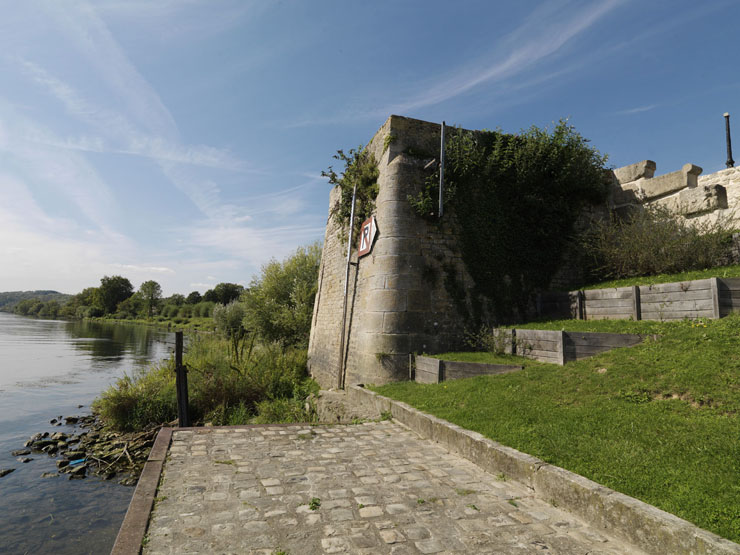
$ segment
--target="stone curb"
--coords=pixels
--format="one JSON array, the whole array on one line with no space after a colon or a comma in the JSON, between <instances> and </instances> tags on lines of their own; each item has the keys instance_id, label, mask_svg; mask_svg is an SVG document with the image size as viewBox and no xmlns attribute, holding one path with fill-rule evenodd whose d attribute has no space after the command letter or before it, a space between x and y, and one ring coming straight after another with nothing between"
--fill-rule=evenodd
<instances>
[{"instance_id":1,"label":"stone curb","mask_svg":"<svg viewBox=\"0 0 740 555\"><path fill-rule=\"evenodd\" d=\"M689 522L648 504L600 485L583 477L491 440L476 432L470 431L418 410L405 403L384 397L359 385L346 387L349 401L381 413L390 412L392 417L422 436L441 444L450 451L460 455L488 472L495 474L502 473L532 489L537 496L573 514L606 533L630 543L647 552L662 555L666 553L691 555L740 554L740 545L700 528Z\"/></svg>"},{"instance_id":2,"label":"stone curb","mask_svg":"<svg viewBox=\"0 0 740 555\"><path fill-rule=\"evenodd\" d=\"M150 514L154 501L160 478L173 432L173 428L162 428L159 432L142 471L132 498L110 555L136 555L140 553L147 528Z\"/></svg>"}]
</instances>

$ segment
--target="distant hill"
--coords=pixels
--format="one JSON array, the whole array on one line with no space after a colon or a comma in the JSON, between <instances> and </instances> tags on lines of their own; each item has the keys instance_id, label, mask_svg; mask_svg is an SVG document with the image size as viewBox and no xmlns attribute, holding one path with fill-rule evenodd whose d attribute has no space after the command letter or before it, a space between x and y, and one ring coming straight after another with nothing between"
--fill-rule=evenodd
<instances>
[{"instance_id":1,"label":"distant hill","mask_svg":"<svg viewBox=\"0 0 740 555\"><path fill-rule=\"evenodd\" d=\"M44 301L56 300L61 303L64 303L73 296L50 290L36 290L34 291L24 291L0 292L0 311L11 312L14 306L21 301L28 299L38 299Z\"/></svg>"}]
</instances>

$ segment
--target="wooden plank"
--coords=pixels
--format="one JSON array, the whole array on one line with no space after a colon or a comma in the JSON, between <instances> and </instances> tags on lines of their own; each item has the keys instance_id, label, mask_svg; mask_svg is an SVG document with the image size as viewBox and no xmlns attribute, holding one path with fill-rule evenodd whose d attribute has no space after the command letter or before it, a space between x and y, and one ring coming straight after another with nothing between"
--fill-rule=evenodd
<instances>
[{"instance_id":1,"label":"wooden plank","mask_svg":"<svg viewBox=\"0 0 740 555\"><path fill-rule=\"evenodd\" d=\"M504 365L468 362L454 361L443 361L445 380L461 379L481 375L494 375L512 372L522 370L523 367L519 365Z\"/></svg>"},{"instance_id":2,"label":"wooden plank","mask_svg":"<svg viewBox=\"0 0 740 555\"><path fill-rule=\"evenodd\" d=\"M604 307L591 307L587 306L585 311L587 315L598 314L610 314L614 313L619 314L626 314L630 316L633 314L632 308L631 306L611 307L612 308Z\"/></svg>"},{"instance_id":3,"label":"wooden plank","mask_svg":"<svg viewBox=\"0 0 740 555\"><path fill-rule=\"evenodd\" d=\"M529 351L522 355L528 358L533 358L537 360L547 360L547 362L551 362L558 359L555 351Z\"/></svg>"},{"instance_id":4,"label":"wooden plank","mask_svg":"<svg viewBox=\"0 0 740 555\"><path fill-rule=\"evenodd\" d=\"M720 290L720 299L727 299L731 300L740 301L740 290Z\"/></svg>"},{"instance_id":5,"label":"wooden plank","mask_svg":"<svg viewBox=\"0 0 740 555\"><path fill-rule=\"evenodd\" d=\"M732 291L740 290L740 278L719 278L719 282L721 289L726 289Z\"/></svg>"},{"instance_id":6,"label":"wooden plank","mask_svg":"<svg viewBox=\"0 0 740 555\"><path fill-rule=\"evenodd\" d=\"M691 290L701 290L710 289L709 279L703 279L691 281L678 282L640 286L640 291L641 295L646 293L655 292L683 292Z\"/></svg>"},{"instance_id":7,"label":"wooden plank","mask_svg":"<svg viewBox=\"0 0 740 555\"><path fill-rule=\"evenodd\" d=\"M643 312L643 320L678 320L686 318L693 319L702 317L713 318L713 310L703 310L701 311L683 311L666 313L668 312L661 313L655 312L647 313Z\"/></svg>"},{"instance_id":8,"label":"wooden plank","mask_svg":"<svg viewBox=\"0 0 740 555\"><path fill-rule=\"evenodd\" d=\"M415 371L415 381L419 383L438 383L441 379L440 364L440 360L432 357L416 356L415 361L416 370Z\"/></svg>"},{"instance_id":9,"label":"wooden plank","mask_svg":"<svg viewBox=\"0 0 740 555\"><path fill-rule=\"evenodd\" d=\"M662 303L649 303L643 302L641 307L643 312L650 311L659 311L659 310L676 312L674 311L699 310L713 310L714 306L713 300L710 298L705 299L684 301L677 301Z\"/></svg>"},{"instance_id":10,"label":"wooden plank","mask_svg":"<svg viewBox=\"0 0 740 555\"><path fill-rule=\"evenodd\" d=\"M623 319L627 320L633 317L630 312L629 314L597 314L595 315L587 314L586 320L623 320ZM642 319L645 319L644 315Z\"/></svg>"},{"instance_id":11,"label":"wooden plank","mask_svg":"<svg viewBox=\"0 0 740 555\"><path fill-rule=\"evenodd\" d=\"M638 286L632 286L632 299L633 319L638 322L641 318L641 301L640 290Z\"/></svg>"},{"instance_id":12,"label":"wooden plank","mask_svg":"<svg viewBox=\"0 0 740 555\"><path fill-rule=\"evenodd\" d=\"M564 365L566 361L565 344L565 336L566 332L560 330L558 338L558 349L557 353L558 357L558 362L560 365Z\"/></svg>"},{"instance_id":13,"label":"wooden plank","mask_svg":"<svg viewBox=\"0 0 740 555\"><path fill-rule=\"evenodd\" d=\"M718 280L715 276L714 278L710 278L711 291L712 295L713 313L713 318L720 318L719 299L719 285Z\"/></svg>"},{"instance_id":14,"label":"wooden plank","mask_svg":"<svg viewBox=\"0 0 740 555\"><path fill-rule=\"evenodd\" d=\"M622 334L594 332L567 332L567 337L566 344L571 344L578 347L595 346L604 346L612 348L634 345L642 341L642 336L635 334Z\"/></svg>"},{"instance_id":15,"label":"wooden plank","mask_svg":"<svg viewBox=\"0 0 740 555\"><path fill-rule=\"evenodd\" d=\"M630 286L623 288L608 289L586 290L584 292L584 297L586 301L592 300L613 299L630 299L632 295Z\"/></svg>"},{"instance_id":16,"label":"wooden plank","mask_svg":"<svg viewBox=\"0 0 740 555\"><path fill-rule=\"evenodd\" d=\"M694 300L707 299L711 298L711 289L707 289L703 290L691 290L684 292L662 292L640 293L641 303L650 302L658 302L680 300Z\"/></svg>"},{"instance_id":17,"label":"wooden plank","mask_svg":"<svg viewBox=\"0 0 740 555\"><path fill-rule=\"evenodd\" d=\"M539 339L553 341L557 340L558 331L550 330L541 330L521 329L517 328L516 331L516 335L517 339L527 340L534 339Z\"/></svg>"},{"instance_id":18,"label":"wooden plank","mask_svg":"<svg viewBox=\"0 0 740 555\"><path fill-rule=\"evenodd\" d=\"M632 308L633 304L633 298L621 298L619 299L607 299L585 300L586 311L593 308L604 308L617 307Z\"/></svg>"}]
</instances>

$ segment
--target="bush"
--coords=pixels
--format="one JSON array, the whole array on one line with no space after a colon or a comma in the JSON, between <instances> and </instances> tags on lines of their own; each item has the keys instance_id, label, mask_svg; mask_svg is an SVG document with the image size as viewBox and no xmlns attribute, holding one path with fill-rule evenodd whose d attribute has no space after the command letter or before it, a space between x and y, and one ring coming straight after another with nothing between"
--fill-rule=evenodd
<instances>
[{"instance_id":1,"label":"bush","mask_svg":"<svg viewBox=\"0 0 740 555\"><path fill-rule=\"evenodd\" d=\"M445 201L450 217L459 224L462 258L475 283L474 290L467 292L457 278L454 268L445 269L445 285L462 315L476 326L491 320L497 323L513 321L525 314L529 299L536 290L547 288L558 269L576 221L585 206L604 202L607 192L604 168L606 159L565 121L560 121L551 131L534 127L515 135L494 131L477 131L451 130L446 142ZM419 216L438 221L439 170L428 179L418 195L408 198Z\"/></svg>"},{"instance_id":2,"label":"bush","mask_svg":"<svg viewBox=\"0 0 740 555\"><path fill-rule=\"evenodd\" d=\"M244 324L245 328L256 333L267 342L278 342L285 346L306 346L309 338L314 302L318 285L318 273L321 256L321 248L319 242L308 246L299 248L294 254L281 262L273 260L263 266L260 277L252 280L249 288L242 296L245 311Z\"/></svg>"},{"instance_id":3,"label":"bush","mask_svg":"<svg viewBox=\"0 0 740 555\"><path fill-rule=\"evenodd\" d=\"M593 266L596 279L615 279L704 269L726 263L732 239L732 233L723 222L695 225L661 207L650 207L643 209L635 209L628 218L620 219L614 215L610 220L596 222L582 235L581 242L587 257Z\"/></svg>"},{"instance_id":4,"label":"bush","mask_svg":"<svg viewBox=\"0 0 740 555\"><path fill-rule=\"evenodd\" d=\"M229 353L229 341L218 337L197 337L189 343L183 360L188 369L189 402L191 419L195 422L209 421L217 425L242 423L258 414L260 403L267 401L294 400L295 406L286 403L265 409L264 421L278 414L281 422L291 417L304 422L308 416L294 407L302 407L306 396L317 389L316 383L307 378L306 367L307 355L305 350L283 350L279 345L257 345L248 359L235 364ZM174 364L169 361L152 367L147 371L124 377L104 392L94 405L94 409L108 426L125 431L138 430L152 424L166 423L177 417Z\"/></svg>"}]
</instances>

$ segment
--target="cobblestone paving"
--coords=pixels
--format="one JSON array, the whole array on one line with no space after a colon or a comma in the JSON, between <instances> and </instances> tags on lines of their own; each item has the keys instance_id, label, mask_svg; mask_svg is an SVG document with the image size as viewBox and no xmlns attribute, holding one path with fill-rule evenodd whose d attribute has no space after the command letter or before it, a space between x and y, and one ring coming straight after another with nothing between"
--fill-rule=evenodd
<instances>
[{"instance_id":1,"label":"cobblestone paving","mask_svg":"<svg viewBox=\"0 0 740 555\"><path fill-rule=\"evenodd\" d=\"M576 518L532 496L525 486L486 473L468 461L388 420L357 425L301 427L210 428L194 431L175 431L155 504L144 549L145 554L228 553L290 554L353 553L373 554L504 553L623 554L638 551L593 530Z\"/></svg>"}]
</instances>

